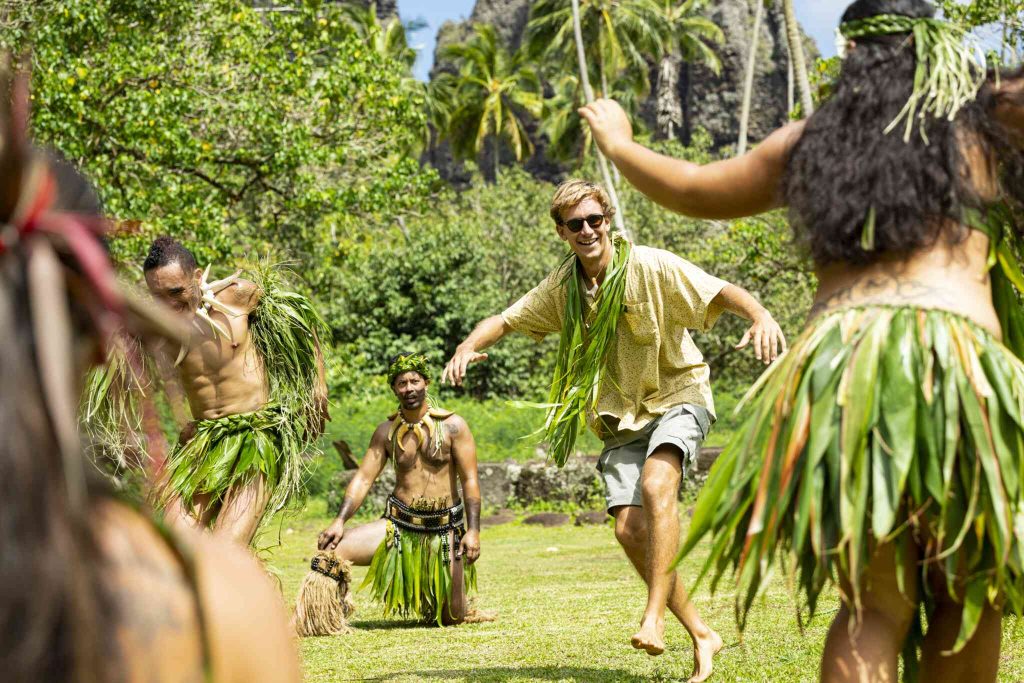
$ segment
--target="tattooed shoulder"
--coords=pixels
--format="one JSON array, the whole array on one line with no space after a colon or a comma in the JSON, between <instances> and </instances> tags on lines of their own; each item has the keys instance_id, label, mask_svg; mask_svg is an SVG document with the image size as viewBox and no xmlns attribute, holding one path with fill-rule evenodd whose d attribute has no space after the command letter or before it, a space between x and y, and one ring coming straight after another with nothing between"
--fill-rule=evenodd
<instances>
[{"instance_id":1,"label":"tattooed shoulder","mask_svg":"<svg viewBox=\"0 0 1024 683\"><path fill-rule=\"evenodd\" d=\"M815 302L808 314L808 319L812 319L823 312L858 305L885 304L912 304L924 301L935 302L948 302L950 292L923 281L882 274L870 274L857 279L849 286L838 291L824 299Z\"/></svg>"}]
</instances>

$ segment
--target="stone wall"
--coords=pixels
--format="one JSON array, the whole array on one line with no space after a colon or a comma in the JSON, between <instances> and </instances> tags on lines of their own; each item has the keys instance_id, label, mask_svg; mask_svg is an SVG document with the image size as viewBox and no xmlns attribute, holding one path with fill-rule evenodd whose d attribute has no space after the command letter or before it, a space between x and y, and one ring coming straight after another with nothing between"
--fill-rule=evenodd
<instances>
[{"instance_id":1,"label":"stone wall","mask_svg":"<svg viewBox=\"0 0 1024 683\"><path fill-rule=\"evenodd\" d=\"M561 503L582 509L600 507L603 500L603 487L596 468L596 456L580 456L572 459L561 470L549 461L538 459L522 463L511 461L499 463L480 463L478 470L484 504L486 508L528 507L537 503ZM388 495L395 487L394 469L388 466L372 487L363 506L363 510L375 514L382 512ZM692 468L680 491L694 490L702 484L711 465L722 449L716 448L703 448L698 455L696 467ZM346 470L338 473L327 496L328 510L334 513L340 505L345 489L355 474L355 470Z\"/></svg>"}]
</instances>

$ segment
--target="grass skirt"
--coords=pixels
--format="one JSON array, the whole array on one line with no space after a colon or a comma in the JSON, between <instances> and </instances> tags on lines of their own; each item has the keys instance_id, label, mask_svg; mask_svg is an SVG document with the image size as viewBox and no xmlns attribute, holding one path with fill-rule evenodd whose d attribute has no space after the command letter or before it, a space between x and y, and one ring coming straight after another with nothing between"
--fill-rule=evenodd
<instances>
[{"instance_id":1,"label":"grass skirt","mask_svg":"<svg viewBox=\"0 0 1024 683\"><path fill-rule=\"evenodd\" d=\"M829 313L814 321L784 356L760 378L744 400L747 419L713 467L696 505L689 534L679 557L684 557L707 533L713 537L711 553L699 576L713 575L712 590L727 572L737 584L736 614L742 629L749 608L778 564L791 576L812 615L823 587L843 575L853 580L853 594L843 596L856 618L860 581L874 547L881 542L895 542L898 574L903 586L910 571L942 570L952 593L957 575L961 577L963 620L955 650L961 648L975 631L985 601L997 607L1004 596L1007 607L1020 614L1024 598L1024 364L987 331L955 313L906 307L864 307ZM915 566L909 553L912 541L924 542L921 559ZM920 642L920 622L907 641L912 649Z\"/></svg>"},{"instance_id":2,"label":"grass skirt","mask_svg":"<svg viewBox=\"0 0 1024 683\"><path fill-rule=\"evenodd\" d=\"M273 492L278 487L286 458L301 458L302 452L288 454L282 447L280 432L282 413L275 405L253 412L226 416L222 418L198 421L192 438L186 443L178 446L171 455L166 466L167 480L161 499L165 504L173 497L180 497L186 509L192 510L195 494L209 494L216 500L222 498L229 489L249 483L259 474L265 477L268 490Z\"/></svg>"},{"instance_id":3,"label":"grass skirt","mask_svg":"<svg viewBox=\"0 0 1024 683\"><path fill-rule=\"evenodd\" d=\"M396 526L388 519L385 538L375 552L362 587L372 585L372 597L383 604L385 616L397 615L404 616L417 615L441 625L444 607L450 604L453 591L450 557L456 552L459 541L459 533L454 534L455 541L446 554L443 549L442 536L449 533L421 533L400 528L396 543ZM463 560L464 587L467 594L476 588L476 567Z\"/></svg>"}]
</instances>

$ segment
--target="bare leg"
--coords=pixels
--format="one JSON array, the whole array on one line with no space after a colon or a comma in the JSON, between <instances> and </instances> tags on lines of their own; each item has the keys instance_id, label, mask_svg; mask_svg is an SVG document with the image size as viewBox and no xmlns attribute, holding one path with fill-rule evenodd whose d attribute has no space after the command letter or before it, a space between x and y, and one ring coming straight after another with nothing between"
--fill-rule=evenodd
<instances>
[{"instance_id":1,"label":"bare leg","mask_svg":"<svg viewBox=\"0 0 1024 683\"><path fill-rule=\"evenodd\" d=\"M450 603L444 606L442 613L442 622L445 626L458 625L464 621L466 616L466 603L464 569L464 558L458 552L458 548L454 542L454 535L449 531L450 555L450 567L452 579L452 595Z\"/></svg>"},{"instance_id":2,"label":"bare leg","mask_svg":"<svg viewBox=\"0 0 1024 683\"><path fill-rule=\"evenodd\" d=\"M379 519L372 522L345 530L344 536L334 552L340 559L350 561L357 566L369 566L376 551L385 538L387 520Z\"/></svg>"},{"instance_id":3,"label":"bare leg","mask_svg":"<svg viewBox=\"0 0 1024 683\"><path fill-rule=\"evenodd\" d=\"M978 683L994 682L997 676L1001 641L1001 611L986 603L975 634L960 652L954 655L945 655L955 644L960 628L963 605L952 600L947 591L945 583L932 587L939 604L929 619L927 632L922 648L921 680Z\"/></svg>"},{"instance_id":4,"label":"bare leg","mask_svg":"<svg viewBox=\"0 0 1024 683\"><path fill-rule=\"evenodd\" d=\"M914 597L910 599L899 592L895 559L895 546L886 543L877 549L867 568L861 595L862 607L857 626L851 633L851 612L844 603L832 624L826 641L821 668L821 682L826 683L896 683L898 679L898 658L917 607L917 572L910 572L905 586L909 595ZM931 680L951 680L945 674Z\"/></svg>"},{"instance_id":5,"label":"bare leg","mask_svg":"<svg viewBox=\"0 0 1024 683\"><path fill-rule=\"evenodd\" d=\"M649 589L647 605L641 621L640 629L633 637L631 642L636 649L643 649L652 655L659 655L665 650L664 635L664 615L669 595L672 591L674 580L668 570L678 550L679 528L677 497L681 476L681 454L676 447L666 446L658 449L647 459L642 474L643 511L648 535L645 560L646 572L645 579Z\"/></svg>"},{"instance_id":6,"label":"bare leg","mask_svg":"<svg viewBox=\"0 0 1024 683\"><path fill-rule=\"evenodd\" d=\"M694 646L694 673L690 680L694 683L706 680L712 673L712 657L722 648L722 638L702 620L693 604L689 599L682 582L675 572L671 572L671 590L668 598L667 605L689 634ZM616 537L638 574L647 582L647 544L648 534L643 509L632 505L613 508L612 513L616 521L615 530Z\"/></svg>"},{"instance_id":7,"label":"bare leg","mask_svg":"<svg viewBox=\"0 0 1024 683\"><path fill-rule=\"evenodd\" d=\"M259 476L243 486L229 489L225 496L215 524L215 533L247 547L252 541L270 496L264 476Z\"/></svg>"}]
</instances>

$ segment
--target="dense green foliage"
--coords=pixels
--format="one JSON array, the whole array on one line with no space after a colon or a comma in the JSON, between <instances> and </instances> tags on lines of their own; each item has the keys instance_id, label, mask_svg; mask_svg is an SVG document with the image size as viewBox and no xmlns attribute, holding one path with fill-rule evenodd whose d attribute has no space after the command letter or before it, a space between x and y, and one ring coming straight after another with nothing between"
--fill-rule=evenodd
<instances>
[{"instance_id":1,"label":"dense green foliage","mask_svg":"<svg viewBox=\"0 0 1024 683\"><path fill-rule=\"evenodd\" d=\"M547 215L553 185L508 166L490 186L476 174L468 189L456 193L416 159L427 139L427 121L469 122L459 135L473 156L499 135L528 155L527 133L537 115L552 156L578 159L570 175L598 178L594 162L579 156L584 134L573 111L581 96L571 54L541 56L532 64L486 38L486 28L449 52L458 72L425 88L410 77L411 56L401 24L335 3L306 0L276 4L271 11L240 0L11 0L0 18L0 45L19 49L32 44L34 128L37 137L81 166L97 185L107 210L121 226L112 249L133 279L150 238L163 233L178 236L218 270L257 256L292 260L301 279L298 288L313 295L334 335L328 371L336 418L331 432L349 439L357 454L369 438L349 435L353 424L375 423L391 402L379 384L388 356L411 348L427 353L437 371L479 319L499 312L540 280L565 254ZM620 196L637 242L672 250L719 276L747 288L767 305L791 337L799 330L814 281L805 264L793 255L783 214L732 222L690 220L674 215L622 186ZM440 399L487 426L488 452L518 459L531 452L533 442L512 440L535 430L543 413L508 409L505 399L542 399L548 386L555 344L513 335L471 370L466 390L435 387ZM611 34L591 20L591 69L621 95L644 91L635 51L646 45L662 55L675 50L714 63L715 28L696 21L702 2L630 2ZM714 329L696 339L714 369L717 393L740 394L761 369L750 353L733 350L745 323L727 314ZM1019 46L1020 24L1006 3L987 2L955 10L975 25L1013 18L1005 32L1010 50ZM696 161L712 160L708 139L697 132L692 148L661 142L660 151ZM554 32L566 30L558 3L538 4L537 30L548 8ZM824 94L836 67L823 62L816 78ZM544 82L545 109L537 110L537 75ZM662 31L671 23L687 27L688 37ZM585 15L611 5L583 2ZM443 138L455 129L432 131Z\"/></svg>"},{"instance_id":2,"label":"dense green foliage","mask_svg":"<svg viewBox=\"0 0 1024 683\"><path fill-rule=\"evenodd\" d=\"M133 233L115 241L115 253L127 264L138 264L149 237L166 232L188 240L202 262L265 251L324 266L305 272L313 291L328 292L349 241L366 241L367 232L354 226L388 224L380 219L417 203L436 184L436 177L405 154L420 141L424 118L421 89L405 77L405 65L369 49L336 5L316 2L297 3L291 12L262 12L234 0L175 0L115 1L72 0L59 3L18 3L12 27L0 37L5 45L33 44L34 134L83 167L99 188L108 212Z\"/></svg>"}]
</instances>

